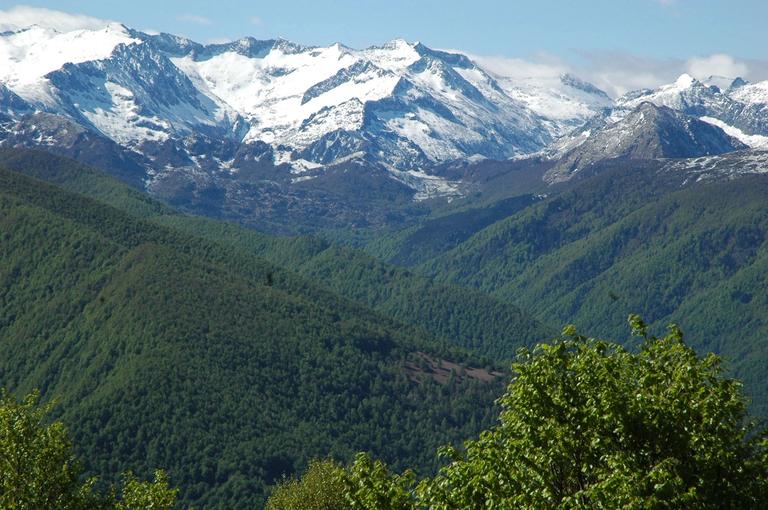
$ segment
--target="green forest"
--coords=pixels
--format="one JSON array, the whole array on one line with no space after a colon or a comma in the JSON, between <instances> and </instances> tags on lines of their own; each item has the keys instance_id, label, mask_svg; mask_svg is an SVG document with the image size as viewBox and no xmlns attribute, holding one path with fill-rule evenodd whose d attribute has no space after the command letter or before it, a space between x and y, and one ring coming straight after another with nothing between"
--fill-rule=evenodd
<instances>
[{"instance_id":1,"label":"green forest","mask_svg":"<svg viewBox=\"0 0 768 510\"><path fill-rule=\"evenodd\" d=\"M369 450L398 465L413 463L429 470L438 466L431 454L440 443L460 441L493 421L493 402L503 388L502 376L470 377L458 369L446 384L437 383L424 356L438 364L444 359L487 374L488 362L417 329L348 300L319 285L246 252L149 223L118 209L13 172L0 171L0 256L2 260L0 376L3 385L19 395L39 389L43 398L59 401L53 415L68 425L87 472L108 481L128 468L146 479L160 466L183 488L179 500L203 508L227 508L262 505L268 487L282 476L303 468L312 456L329 455L345 458L360 450Z\"/></svg>"},{"instance_id":2,"label":"green forest","mask_svg":"<svg viewBox=\"0 0 768 510\"><path fill-rule=\"evenodd\" d=\"M631 350L613 342L582 336L572 324L564 329L561 337L519 352L505 394L498 400L501 408L498 422L461 446L446 445L437 451L445 462L433 476L424 476L409 468L401 472L361 451L347 465L329 458L312 460L300 478L282 477L266 503L266 510L401 510L479 508L555 510L579 508L630 509L712 509L763 508L768 498L768 432L749 420L739 381L725 376L718 356L700 356L684 342L682 330L672 324L663 338L649 336L647 326L638 315L628 317L636 346ZM127 471L120 482L100 491L98 478L81 479L81 468L63 423L45 421L51 405L41 406L35 392L20 402L5 392L0 397L0 507L23 510L39 508L126 510L173 509L179 492L170 486L166 472L156 470L153 481L143 481Z\"/></svg>"},{"instance_id":3,"label":"green forest","mask_svg":"<svg viewBox=\"0 0 768 510\"><path fill-rule=\"evenodd\" d=\"M766 446L759 422L766 414L766 237L768 223L762 203L768 180L762 176L684 186L652 165L617 166L547 197L527 195L440 209L416 227L332 241L319 236L276 237L220 220L186 215L92 168L38 151L0 149L0 376L4 459L25 454L24 470L7 461L0 476L5 508L47 508L56 497L60 508L336 509L499 508L759 508L766 500ZM62 474L43 490L34 477L52 470ZM648 325L633 317L631 338L625 334L627 314L641 312ZM571 326L557 338L557 324L576 323L584 337ZM659 338L650 335L680 323L685 339L676 326Z\"/></svg>"},{"instance_id":4,"label":"green forest","mask_svg":"<svg viewBox=\"0 0 768 510\"><path fill-rule=\"evenodd\" d=\"M511 383L499 401L502 408L498 424L465 443L460 450L449 445L438 452L447 462L434 477L420 477L413 471L397 472L361 453L346 467L327 459L313 462L301 478L283 481L267 502L267 510L315 510L346 509L391 510L487 508L544 510L587 509L713 509L764 508L768 499L768 435L748 420L740 383L723 375L720 359L714 355L700 356L684 342L680 328L670 325L668 334L660 338L648 336L647 327L638 316L630 316L630 325L639 342L631 352L618 343L581 336L573 325L566 327L561 338L521 351L514 365Z\"/></svg>"}]
</instances>

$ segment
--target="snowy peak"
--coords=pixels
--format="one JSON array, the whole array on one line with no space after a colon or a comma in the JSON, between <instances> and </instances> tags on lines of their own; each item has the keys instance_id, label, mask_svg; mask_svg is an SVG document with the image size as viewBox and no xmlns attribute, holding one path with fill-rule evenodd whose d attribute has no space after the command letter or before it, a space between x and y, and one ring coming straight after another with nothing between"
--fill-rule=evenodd
<instances>
[{"instance_id":1,"label":"snowy peak","mask_svg":"<svg viewBox=\"0 0 768 510\"><path fill-rule=\"evenodd\" d=\"M602 90L590 83L582 80L568 73L560 75L560 81L563 86L578 90L603 101L607 104L611 102L610 97Z\"/></svg>"},{"instance_id":2,"label":"snowy peak","mask_svg":"<svg viewBox=\"0 0 768 510\"><path fill-rule=\"evenodd\" d=\"M82 29L63 33L51 28L35 26L13 32L7 32L0 36L0 82L28 101L49 104L52 100L49 87L45 78L47 74L62 68L66 64L79 63L108 58L118 45L139 43L123 25L112 23L99 30L90 30Z\"/></svg>"},{"instance_id":3,"label":"snowy peak","mask_svg":"<svg viewBox=\"0 0 768 510\"><path fill-rule=\"evenodd\" d=\"M680 90L684 90L689 88L695 84L697 80L687 73L684 73L678 77L674 84L674 88Z\"/></svg>"},{"instance_id":4,"label":"snowy peak","mask_svg":"<svg viewBox=\"0 0 768 510\"><path fill-rule=\"evenodd\" d=\"M665 106L692 115L701 115L714 109L724 109L727 99L717 87L713 88L706 85L687 74L683 74L673 83L662 86L654 90L643 90L627 94L616 101L616 108L630 110L645 102L651 102L658 106Z\"/></svg>"},{"instance_id":5,"label":"snowy peak","mask_svg":"<svg viewBox=\"0 0 768 510\"><path fill-rule=\"evenodd\" d=\"M333 146L332 154L342 157L350 156L338 150L341 144L359 151L360 142L339 144L339 137L357 140L378 138L389 148L377 157L389 165L402 169L414 168L433 162L473 155L464 151L473 150L490 157L506 157L540 149L551 139L543 123L521 103L507 96L493 79L464 55L434 50L421 44L395 40L383 45L357 51L337 43L328 47L305 47L283 41L243 40L215 47L192 47L185 53L176 48L172 59L200 88L243 115L252 126L244 141L262 140L274 145L293 148L295 155L312 154L315 162L327 161L328 155L317 150L319 146ZM359 131L359 136L339 135ZM333 136L333 144L324 139Z\"/></svg>"},{"instance_id":6,"label":"snowy peak","mask_svg":"<svg viewBox=\"0 0 768 510\"><path fill-rule=\"evenodd\" d=\"M690 115L714 119L738 132L743 132L745 136L768 136L768 82L748 83L740 78L711 77L703 82L699 81L688 75L682 75L675 83L662 86L657 89L630 93L617 100L614 115L621 115L621 111L631 110L643 101L649 101L660 106L667 106ZM748 138L743 138L744 143L750 143Z\"/></svg>"},{"instance_id":7,"label":"snowy peak","mask_svg":"<svg viewBox=\"0 0 768 510\"><path fill-rule=\"evenodd\" d=\"M227 43L206 45L171 34L148 34L106 21L62 31L49 27L23 27L0 36L0 107L6 119L35 112L57 115L132 152L144 154L150 180L170 170L201 174L217 171L230 176L237 173L235 153L253 153L295 173L356 159L379 167L409 186L426 178L424 170L440 162L469 158L505 159L542 151L552 140L601 110L611 100L596 87L567 74L550 80L515 80L494 75L464 54L432 49L421 43L396 39L380 46L356 50L339 43L324 47L307 46L280 39L260 40L248 37Z\"/></svg>"},{"instance_id":8,"label":"snowy peak","mask_svg":"<svg viewBox=\"0 0 768 510\"><path fill-rule=\"evenodd\" d=\"M186 75L182 73L160 52L147 43L117 44L109 58L74 64L69 63L45 77L56 90L57 104L51 111L67 115L124 145L136 145L148 140L166 140L170 135L200 131L225 130L235 122L236 115L223 109L208 97L199 92Z\"/></svg>"},{"instance_id":9,"label":"snowy peak","mask_svg":"<svg viewBox=\"0 0 768 510\"><path fill-rule=\"evenodd\" d=\"M568 134L604 110L613 106L613 102L607 94L593 85L568 74L547 77L509 78L492 75L506 95L523 104L542 119L551 138L555 139Z\"/></svg>"},{"instance_id":10,"label":"snowy peak","mask_svg":"<svg viewBox=\"0 0 768 510\"><path fill-rule=\"evenodd\" d=\"M686 158L715 155L748 148L718 127L665 106L659 106L646 100L618 121L607 123L595 132L587 135L582 143L566 152L554 168L549 171L545 177L549 182L558 182L570 179L574 174L602 160L617 158L637 159Z\"/></svg>"}]
</instances>

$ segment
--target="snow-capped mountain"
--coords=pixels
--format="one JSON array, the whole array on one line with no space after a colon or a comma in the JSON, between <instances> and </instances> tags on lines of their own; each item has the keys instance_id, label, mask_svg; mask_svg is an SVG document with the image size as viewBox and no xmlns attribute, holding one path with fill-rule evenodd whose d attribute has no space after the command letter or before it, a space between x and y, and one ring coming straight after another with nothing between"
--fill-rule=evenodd
<instances>
[{"instance_id":1,"label":"snow-capped mountain","mask_svg":"<svg viewBox=\"0 0 768 510\"><path fill-rule=\"evenodd\" d=\"M34 25L0 34L0 108L4 116L22 122L21 117L36 111L62 116L145 157L147 184L169 170L236 172L235 151L246 152L251 144L262 159L265 144L271 148L271 160L276 164L286 163L294 173L355 159L382 166L396 179L418 189L433 164L458 159L480 157L502 159L537 152L609 104L609 98L593 86L567 75L551 81L513 80L493 75L464 55L430 49L422 44L396 40L382 46L358 50L337 44L326 47L309 47L282 40L243 39L225 44L202 45L170 34L149 35L112 22L100 27L67 31ZM4 124L16 141L27 128Z\"/></svg>"},{"instance_id":2,"label":"snow-capped mountain","mask_svg":"<svg viewBox=\"0 0 768 510\"><path fill-rule=\"evenodd\" d=\"M753 148L768 147L768 82L752 83L715 76L701 82L685 74L671 85L629 93L615 101L596 87L569 74L528 77L500 75L465 55L402 40L360 50L336 44L320 48L286 41L245 38L225 44L202 44L170 34L147 34L116 23L95 21L86 27L22 26L0 33L0 146L38 147L108 169L126 181L176 205L221 216L258 222L280 219L278 227L312 218L313 225L380 224L390 221L386 201L404 203L438 196L453 197L473 193L473 181L447 169L457 165L483 169L483 161L529 158L532 165L547 154L548 180L558 182L600 159L620 157L671 158L703 156L744 148L734 138ZM379 209L372 210L370 203L382 199Z\"/></svg>"},{"instance_id":3,"label":"snow-capped mountain","mask_svg":"<svg viewBox=\"0 0 768 510\"><path fill-rule=\"evenodd\" d=\"M675 82L650 90L641 90L628 93L617 99L612 107L607 108L553 143L547 151L550 158L559 161L548 173L547 178L554 182L568 179L573 173L602 159L625 157L643 159L696 157L749 148L768 150L768 82L748 83L740 78L733 79L717 76L700 81L684 73ZM660 124L645 122L649 119L666 120ZM651 106L658 107L653 116Z\"/></svg>"},{"instance_id":4,"label":"snow-capped mountain","mask_svg":"<svg viewBox=\"0 0 768 510\"><path fill-rule=\"evenodd\" d=\"M588 131L582 131L583 141L565 151L555 166L546 173L545 178L550 183L560 182L569 179L576 173L601 160L616 158L638 159L693 158L703 156L717 155L747 148L745 144L727 134L721 129L711 124L666 106L661 106L647 101L641 103L628 113L615 122L611 122L596 120L587 127ZM573 139L581 139L577 135Z\"/></svg>"},{"instance_id":5,"label":"snow-capped mountain","mask_svg":"<svg viewBox=\"0 0 768 510\"><path fill-rule=\"evenodd\" d=\"M291 155L324 165L359 151L374 156L399 169L413 169L432 162L479 154L489 157L507 157L537 150L548 143L549 137L540 118L502 92L489 76L465 57L433 51L423 45L396 41L382 47L356 51L338 44L324 48L307 48L283 41L259 41L244 39L232 44L214 47L188 48L188 52L172 59L204 91L241 113L251 126L243 141L261 140L271 144L289 147ZM182 45L174 53L182 54Z\"/></svg>"},{"instance_id":6,"label":"snow-capped mountain","mask_svg":"<svg viewBox=\"0 0 768 510\"><path fill-rule=\"evenodd\" d=\"M613 100L603 91L591 84L568 74L563 74L556 77L516 78L494 77L509 96L520 101L543 119L553 139L566 135L586 122L597 113L613 107Z\"/></svg>"},{"instance_id":7,"label":"snow-capped mountain","mask_svg":"<svg viewBox=\"0 0 768 510\"><path fill-rule=\"evenodd\" d=\"M711 77L704 83L684 73L674 83L662 86L654 90L644 90L630 93L616 100L616 112L627 111L646 101L662 106L666 106L682 112L705 120L714 119L719 122L719 127L728 126L733 129L732 133L759 137L768 135L768 82L748 83L740 78L730 80L720 77ZM743 139L749 145L759 140ZM730 82L726 89L723 85Z\"/></svg>"}]
</instances>

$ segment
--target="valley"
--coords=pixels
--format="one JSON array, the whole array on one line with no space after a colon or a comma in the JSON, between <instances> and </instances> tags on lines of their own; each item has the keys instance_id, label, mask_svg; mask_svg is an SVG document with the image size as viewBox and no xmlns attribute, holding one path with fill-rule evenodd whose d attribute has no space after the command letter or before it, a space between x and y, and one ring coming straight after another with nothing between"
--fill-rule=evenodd
<instances>
[{"instance_id":1,"label":"valley","mask_svg":"<svg viewBox=\"0 0 768 510\"><path fill-rule=\"evenodd\" d=\"M375 478L391 494L405 494L405 508L469 508L479 493L494 501L483 486L454 507L445 502L473 488L463 469L484 470L494 458L514 472L517 465L495 449L504 441L518 456L539 447L505 426L535 428L524 383L540 389L556 380L557 397L581 402L579 392L635 424L673 408L679 403L652 383L637 390L673 402L664 409L644 408L604 396L603 383L628 399L635 383L611 379L610 362L621 377L659 370L655 352L700 371L709 385L730 376L717 398L734 398L727 410L743 420L768 418L768 81L683 73L674 81L613 96L573 73L504 73L478 56L400 39L362 48L253 37L204 42L109 21L4 24L0 18L0 169L0 388L55 403L50 417L66 426L86 474L112 485L129 469L145 481L163 467L178 490L178 506L203 509L264 508L277 487L298 490L314 470L356 490ZM524 370L539 359L584 363L571 371L532 373ZM577 412L565 421L603 428ZM723 369L703 356L711 352L723 357ZM729 391L743 383L744 402Z\"/></svg>"}]
</instances>

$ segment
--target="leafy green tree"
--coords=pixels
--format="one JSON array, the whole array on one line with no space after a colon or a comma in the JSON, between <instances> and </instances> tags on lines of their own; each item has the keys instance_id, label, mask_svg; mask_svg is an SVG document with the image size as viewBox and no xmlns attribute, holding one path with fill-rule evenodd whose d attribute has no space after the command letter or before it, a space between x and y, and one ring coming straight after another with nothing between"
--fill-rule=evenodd
<instances>
[{"instance_id":1,"label":"leafy green tree","mask_svg":"<svg viewBox=\"0 0 768 510\"><path fill-rule=\"evenodd\" d=\"M47 416L51 409L51 404L40 405L38 393L32 393L19 402L5 390L0 390L0 510L19 510L170 510L176 503L176 489L170 488L167 476L163 471L156 471L154 482L139 481L132 473L125 474L120 493L113 487L106 496L94 490L96 479L81 480L82 470L74 454L66 429L61 422L47 423Z\"/></svg>"},{"instance_id":2,"label":"leafy green tree","mask_svg":"<svg viewBox=\"0 0 768 510\"><path fill-rule=\"evenodd\" d=\"M300 479L293 479L287 480L277 486L267 502L265 510L344 510L350 508L344 498L342 478L344 473L344 468L332 460L314 460Z\"/></svg>"},{"instance_id":3,"label":"leafy green tree","mask_svg":"<svg viewBox=\"0 0 768 510\"><path fill-rule=\"evenodd\" d=\"M366 453L359 453L354 461L344 473L343 479L344 491L344 496L349 508L357 510L407 510L414 506L413 491L415 479L414 473L408 470L402 475L392 473L383 462L371 459Z\"/></svg>"},{"instance_id":4,"label":"leafy green tree","mask_svg":"<svg viewBox=\"0 0 768 510\"><path fill-rule=\"evenodd\" d=\"M42 406L38 404L39 397L35 392L18 403L6 390L0 392L0 508L24 510L29 509L56 508L64 510L80 508L83 494L89 489L79 481L80 470L65 429L61 423L43 424L51 405Z\"/></svg>"},{"instance_id":5,"label":"leafy green tree","mask_svg":"<svg viewBox=\"0 0 768 510\"><path fill-rule=\"evenodd\" d=\"M748 421L739 381L724 377L720 359L713 355L700 357L683 342L681 331L674 325L663 338L647 337L645 325L637 315L629 317L633 332L646 338L635 353L615 343L581 337L571 325L564 330L564 337L521 354L506 394L500 400L503 409L499 426L466 443L464 453L448 447L441 451L453 460L433 479L422 482L417 490L420 504L432 509L487 508L504 509L731 509L764 508L768 505L768 470L765 441Z\"/></svg>"},{"instance_id":6,"label":"leafy green tree","mask_svg":"<svg viewBox=\"0 0 768 510\"><path fill-rule=\"evenodd\" d=\"M170 487L169 481L166 473L161 470L156 470L154 476L154 482L143 481L139 480L130 472L125 474L120 498L115 503L115 510L170 510L175 506L178 489Z\"/></svg>"},{"instance_id":7,"label":"leafy green tree","mask_svg":"<svg viewBox=\"0 0 768 510\"><path fill-rule=\"evenodd\" d=\"M466 443L463 451L447 446L439 452L450 460L434 478L422 480L415 488L413 474L394 475L382 464L361 453L344 474L344 494L352 508L453 510L481 508L505 510L625 509L629 510L684 509L768 509L768 438L749 421L739 381L725 377L720 359L712 354L701 357L684 343L681 331L673 324L664 338L648 337L646 324L637 316L629 316L632 333L643 338L636 349L629 350L616 343L580 336L572 325L565 328L561 339L520 352L507 392L500 400L502 411L499 425Z\"/></svg>"}]
</instances>

